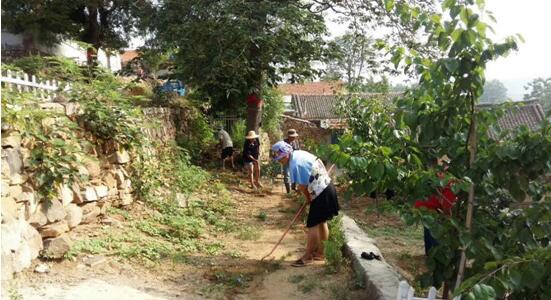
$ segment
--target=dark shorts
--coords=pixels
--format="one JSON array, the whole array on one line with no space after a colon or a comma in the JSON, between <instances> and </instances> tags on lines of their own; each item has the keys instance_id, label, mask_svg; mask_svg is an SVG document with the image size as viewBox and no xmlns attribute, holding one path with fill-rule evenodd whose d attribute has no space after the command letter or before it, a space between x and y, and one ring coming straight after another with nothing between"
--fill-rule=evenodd
<instances>
[{"instance_id":1,"label":"dark shorts","mask_svg":"<svg viewBox=\"0 0 551 300\"><path fill-rule=\"evenodd\" d=\"M224 159L232 156L234 151L233 148L234 147L227 147L223 149L222 150L222 156L221 154L222 159Z\"/></svg>"},{"instance_id":2,"label":"dark shorts","mask_svg":"<svg viewBox=\"0 0 551 300\"><path fill-rule=\"evenodd\" d=\"M340 209L340 207L338 202L337 193L333 183L330 183L318 197L316 197L310 205L310 207L306 227L313 227L319 224L330 220L334 217L337 216Z\"/></svg>"}]
</instances>

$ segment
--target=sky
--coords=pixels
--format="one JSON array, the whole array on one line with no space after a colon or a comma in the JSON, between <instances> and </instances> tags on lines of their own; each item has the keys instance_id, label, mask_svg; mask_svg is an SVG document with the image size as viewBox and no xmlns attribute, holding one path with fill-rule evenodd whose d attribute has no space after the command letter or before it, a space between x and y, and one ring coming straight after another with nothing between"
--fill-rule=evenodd
<instances>
[{"instance_id":1,"label":"sky","mask_svg":"<svg viewBox=\"0 0 551 300\"><path fill-rule=\"evenodd\" d=\"M526 41L519 45L519 51L497 60L488 64L486 75L488 80L496 79L502 81L508 90L508 96L514 100L521 100L525 91L524 86L533 79L539 77L551 77L551 15L551 0L486 0L486 9L493 12L494 16L497 20L496 24L491 24L495 31L494 40L499 41L510 35L521 34ZM328 25L332 36L342 35L346 30L346 26L329 21Z\"/></svg>"}]
</instances>

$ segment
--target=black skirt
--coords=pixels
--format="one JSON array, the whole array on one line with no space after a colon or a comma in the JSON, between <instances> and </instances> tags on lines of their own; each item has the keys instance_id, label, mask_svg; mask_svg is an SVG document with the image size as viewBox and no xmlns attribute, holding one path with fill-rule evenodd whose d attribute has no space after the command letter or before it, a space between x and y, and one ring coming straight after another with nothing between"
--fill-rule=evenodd
<instances>
[{"instance_id":1,"label":"black skirt","mask_svg":"<svg viewBox=\"0 0 551 300\"><path fill-rule=\"evenodd\" d=\"M340 208L338 201L337 194L336 190L332 182L323 190L323 192L316 197L310 205L309 213L307 219L306 227L313 227L319 224L327 221L338 215Z\"/></svg>"}]
</instances>

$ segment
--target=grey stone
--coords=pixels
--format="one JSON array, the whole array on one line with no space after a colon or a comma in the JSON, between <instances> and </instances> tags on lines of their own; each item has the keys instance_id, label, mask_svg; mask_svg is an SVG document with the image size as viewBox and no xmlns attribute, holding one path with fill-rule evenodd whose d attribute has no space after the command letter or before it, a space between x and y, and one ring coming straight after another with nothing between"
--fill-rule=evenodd
<instances>
[{"instance_id":1,"label":"grey stone","mask_svg":"<svg viewBox=\"0 0 551 300\"><path fill-rule=\"evenodd\" d=\"M104 199L105 200L98 201L98 206L100 209L100 215L104 215L107 214L107 211L110 206L111 208L111 202Z\"/></svg>"},{"instance_id":2,"label":"grey stone","mask_svg":"<svg viewBox=\"0 0 551 300\"><path fill-rule=\"evenodd\" d=\"M85 265L89 267L94 267L101 264L106 262L108 260L103 256L94 256L90 257L86 257L84 260Z\"/></svg>"},{"instance_id":3,"label":"grey stone","mask_svg":"<svg viewBox=\"0 0 551 300\"><path fill-rule=\"evenodd\" d=\"M67 215L65 219L67 221L69 228L73 228L80 224L82 220L83 215L82 210L78 205L74 204L69 204L66 208Z\"/></svg>"},{"instance_id":4,"label":"grey stone","mask_svg":"<svg viewBox=\"0 0 551 300\"><path fill-rule=\"evenodd\" d=\"M84 200L87 202L97 201L98 199L97 193L93 187L86 187L84 191L83 196Z\"/></svg>"},{"instance_id":5,"label":"grey stone","mask_svg":"<svg viewBox=\"0 0 551 300\"><path fill-rule=\"evenodd\" d=\"M98 198L103 198L107 196L108 196L108 192L109 190L107 186L103 185L99 186L95 186L94 189L96 194Z\"/></svg>"},{"instance_id":6,"label":"grey stone","mask_svg":"<svg viewBox=\"0 0 551 300\"><path fill-rule=\"evenodd\" d=\"M44 240L44 249L41 255L48 258L58 259L56 258L62 258L70 249L72 245L72 241L70 239L67 235L63 235L58 237Z\"/></svg>"},{"instance_id":7,"label":"grey stone","mask_svg":"<svg viewBox=\"0 0 551 300\"><path fill-rule=\"evenodd\" d=\"M130 161L130 157L127 151L125 150L115 151L109 158L109 160L111 163L118 164L125 164L129 162Z\"/></svg>"},{"instance_id":8,"label":"grey stone","mask_svg":"<svg viewBox=\"0 0 551 300\"><path fill-rule=\"evenodd\" d=\"M23 163L20 151L16 149L9 148L7 149L3 149L2 151L10 170L10 175L19 174L22 172Z\"/></svg>"},{"instance_id":9,"label":"grey stone","mask_svg":"<svg viewBox=\"0 0 551 300\"><path fill-rule=\"evenodd\" d=\"M89 177L90 175L90 174L85 166L79 165L78 167L78 171L79 175L85 177Z\"/></svg>"},{"instance_id":10,"label":"grey stone","mask_svg":"<svg viewBox=\"0 0 551 300\"><path fill-rule=\"evenodd\" d=\"M48 220L46 214L47 208L45 203L41 203L36 211L32 214L28 220L28 221L32 226L36 227L40 227L48 223Z\"/></svg>"},{"instance_id":11,"label":"grey stone","mask_svg":"<svg viewBox=\"0 0 551 300\"><path fill-rule=\"evenodd\" d=\"M118 169L115 173L115 178L117 183L117 187L122 188L125 182L125 176L122 170Z\"/></svg>"},{"instance_id":12,"label":"grey stone","mask_svg":"<svg viewBox=\"0 0 551 300\"><path fill-rule=\"evenodd\" d=\"M35 267L34 272L39 273L48 273L50 272L50 268L49 265L42 263L40 264L39 264Z\"/></svg>"},{"instance_id":13,"label":"grey stone","mask_svg":"<svg viewBox=\"0 0 551 300\"><path fill-rule=\"evenodd\" d=\"M112 173L108 173L104 176L103 180L109 189L116 189L117 187L117 181Z\"/></svg>"},{"instance_id":14,"label":"grey stone","mask_svg":"<svg viewBox=\"0 0 551 300\"><path fill-rule=\"evenodd\" d=\"M39 233L34 227L27 224L24 231L23 232L23 238L28 246L31 254L31 256L33 259L37 257L42 249L43 249L43 243L41 235Z\"/></svg>"},{"instance_id":15,"label":"grey stone","mask_svg":"<svg viewBox=\"0 0 551 300\"><path fill-rule=\"evenodd\" d=\"M7 196L9 193L9 183L3 180L1 180L1 196Z\"/></svg>"},{"instance_id":16,"label":"grey stone","mask_svg":"<svg viewBox=\"0 0 551 300\"><path fill-rule=\"evenodd\" d=\"M342 218L343 229L345 240L345 252L351 259L357 275L365 282L366 295L367 299L384 299L392 300L396 298L396 294L399 286L400 278L399 274L382 258L382 260L366 260L361 258L361 252L371 252L382 256L373 239L369 238L365 232L361 230L354 220L345 215Z\"/></svg>"},{"instance_id":17,"label":"grey stone","mask_svg":"<svg viewBox=\"0 0 551 300\"><path fill-rule=\"evenodd\" d=\"M23 190L21 186L19 185L8 186L8 195L13 198L18 202L27 201L23 194Z\"/></svg>"},{"instance_id":18,"label":"grey stone","mask_svg":"<svg viewBox=\"0 0 551 300\"><path fill-rule=\"evenodd\" d=\"M83 112L82 111L80 104L76 102L67 102L69 103L65 103L65 114L70 117L72 116L79 115Z\"/></svg>"},{"instance_id":19,"label":"grey stone","mask_svg":"<svg viewBox=\"0 0 551 300\"><path fill-rule=\"evenodd\" d=\"M3 218L9 217L14 218L18 215L17 210L18 212L18 207L14 199L10 197L2 197L1 200L1 214Z\"/></svg>"},{"instance_id":20,"label":"grey stone","mask_svg":"<svg viewBox=\"0 0 551 300\"><path fill-rule=\"evenodd\" d=\"M55 223L49 224L40 228L39 231L42 238L48 238L55 237L59 236L68 231L69 231L69 227L67 222L66 220L62 220L60 221Z\"/></svg>"},{"instance_id":21,"label":"grey stone","mask_svg":"<svg viewBox=\"0 0 551 300\"><path fill-rule=\"evenodd\" d=\"M20 272L25 269L31 266L31 264L32 258L30 249L27 244L23 243L22 243L15 253L13 264L15 273L16 272Z\"/></svg>"},{"instance_id":22,"label":"grey stone","mask_svg":"<svg viewBox=\"0 0 551 300\"><path fill-rule=\"evenodd\" d=\"M104 217L101 221L102 224L105 225L118 227L122 227L122 223L121 221L111 217Z\"/></svg>"},{"instance_id":23,"label":"grey stone","mask_svg":"<svg viewBox=\"0 0 551 300\"><path fill-rule=\"evenodd\" d=\"M71 187L73 194L73 202L79 204L86 202L81 192L79 185L75 184L74 183L72 187Z\"/></svg>"},{"instance_id":24,"label":"grey stone","mask_svg":"<svg viewBox=\"0 0 551 300\"><path fill-rule=\"evenodd\" d=\"M64 208L60 201L56 199L52 199L47 207L46 216L48 220L48 222L55 222L61 220L62 220L66 217L66 213Z\"/></svg>"},{"instance_id":25,"label":"grey stone","mask_svg":"<svg viewBox=\"0 0 551 300\"><path fill-rule=\"evenodd\" d=\"M92 223L96 222L98 217L102 210L98 207L96 202L92 202L85 205L81 207L83 215L81 223L85 224Z\"/></svg>"},{"instance_id":26,"label":"grey stone","mask_svg":"<svg viewBox=\"0 0 551 300\"><path fill-rule=\"evenodd\" d=\"M130 193L126 192L127 191L120 190L119 193L120 204L123 206L126 206L132 204L133 200L133 199Z\"/></svg>"},{"instance_id":27,"label":"grey stone","mask_svg":"<svg viewBox=\"0 0 551 300\"><path fill-rule=\"evenodd\" d=\"M21 145L21 135L17 132L13 132L6 134L2 135L1 142L2 149L3 148L12 148L19 149Z\"/></svg>"},{"instance_id":28,"label":"grey stone","mask_svg":"<svg viewBox=\"0 0 551 300\"><path fill-rule=\"evenodd\" d=\"M87 170L90 177L93 178L99 178L99 177L101 174L101 169L99 160L95 159L87 158L88 159L84 159L83 162Z\"/></svg>"},{"instance_id":29,"label":"grey stone","mask_svg":"<svg viewBox=\"0 0 551 300\"><path fill-rule=\"evenodd\" d=\"M2 253L1 256L1 276L2 282L6 282L12 279L14 271L13 267L14 255L11 253L6 254Z\"/></svg>"},{"instance_id":30,"label":"grey stone","mask_svg":"<svg viewBox=\"0 0 551 300\"><path fill-rule=\"evenodd\" d=\"M188 207L188 198L184 195L186 194L181 193L177 193L176 196L176 200L179 206L183 208Z\"/></svg>"},{"instance_id":31,"label":"grey stone","mask_svg":"<svg viewBox=\"0 0 551 300\"><path fill-rule=\"evenodd\" d=\"M73 199L74 197L72 189L66 184L62 184L59 190L59 192L63 206L66 206L73 202Z\"/></svg>"},{"instance_id":32,"label":"grey stone","mask_svg":"<svg viewBox=\"0 0 551 300\"><path fill-rule=\"evenodd\" d=\"M45 103L40 103L39 106L41 109L45 110L56 111L54 112L64 113L65 111L65 109L63 105L58 103L47 102Z\"/></svg>"},{"instance_id":33,"label":"grey stone","mask_svg":"<svg viewBox=\"0 0 551 300\"><path fill-rule=\"evenodd\" d=\"M22 240L22 227L19 221L13 221L5 224L1 224L1 245L2 253L5 254L14 253L18 249L20 244Z\"/></svg>"},{"instance_id":34,"label":"grey stone","mask_svg":"<svg viewBox=\"0 0 551 300\"><path fill-rule=\"evenodd\" d=\"M28 178L26 175L18 174L17 173L12 175L11 174L10 180L10 184L13 185L18 185L22 184L26 182Z\"/></svg>"}]
</instances>

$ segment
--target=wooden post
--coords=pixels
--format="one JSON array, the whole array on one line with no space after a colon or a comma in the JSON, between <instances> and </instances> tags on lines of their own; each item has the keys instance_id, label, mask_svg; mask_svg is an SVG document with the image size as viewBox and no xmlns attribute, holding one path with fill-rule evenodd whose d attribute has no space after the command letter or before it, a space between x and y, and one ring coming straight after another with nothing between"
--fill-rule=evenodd
<instances>
[{"instance_id":1,"label":"wooden post","mask_svg":"<svg viewBox=\"0 0 551 300\"><path fill-rule=\"evenodd\" d=\"M476 128L477 124L476 122L475 101L473 93L471 91L470 95L471 105L471 117L469 131L467 139L467 147L469 154L469 169L471 169L474 164L476 158L477 146ZM474 204L475 188L474 182L472 182L469 189L468 194L468 201L466 219L465 224L466 230L470 233L472 224L472 220L474 208ZM459 264L457 279L455 285L455 289L459 288L463 279L464 274L466 265L466 249L463 247L461 250L461 256ZM443 295L446 297L448 295Z\"/></svg>"},{"instance_id":2,"label":"wooden post","mask_svg":"<svg viewBox=\"0 0 551 300\"><path fill-rule=\"evenodd\" d=\"M27 73L23 73L23 81L26 83L30 82L29 81L29 77ZM27 85L26 84L23 88L24 93L25 92L29 92L30 91L30 87Z\"/></svg>"}]
</instances>

